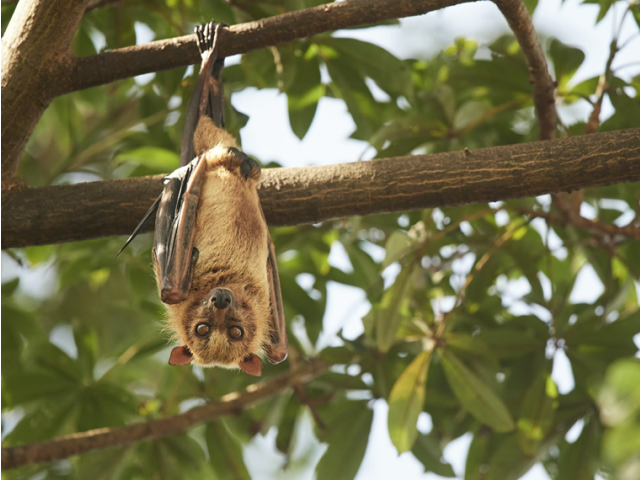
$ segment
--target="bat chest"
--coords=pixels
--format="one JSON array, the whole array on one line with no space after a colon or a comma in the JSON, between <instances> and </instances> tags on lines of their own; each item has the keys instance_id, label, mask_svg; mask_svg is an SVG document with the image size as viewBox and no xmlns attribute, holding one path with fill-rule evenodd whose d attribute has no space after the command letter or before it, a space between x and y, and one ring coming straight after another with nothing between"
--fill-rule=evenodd
<instances>
[{"instance_id":1,"label":"bat chest","mask_svg":"<svg viewBox=\"0 0 640 480\"><path fill-rule=\"evenodd\" d=\"M259 278L266 274L266 263L268 255L267 244L267 228L260 211L258 195L253 181L248 181L223 167L218 167L207 172L199 201L196 220L197 230L194 240L194 246L200 251L196 269L202 268L206 270L222 266L226 268L239 271Z\"/></svg>"}]
</instances>

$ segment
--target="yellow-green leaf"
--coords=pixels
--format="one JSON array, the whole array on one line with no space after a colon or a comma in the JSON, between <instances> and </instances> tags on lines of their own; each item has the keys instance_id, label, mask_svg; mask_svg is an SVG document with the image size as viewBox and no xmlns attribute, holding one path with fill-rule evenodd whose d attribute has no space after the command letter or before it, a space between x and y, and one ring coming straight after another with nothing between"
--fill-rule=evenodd
<instances>
[{"instance_id":1,"label":"yellow-green leaf","mask_svg":"<svg viewBox=\"0 0 640 480\"><path fill-rule=\"evenodd\" d=\"M398 276L394 285L387 290L384 295L381 303L376 310L376 328L377 344L380 351L387 352L395 340L395 335L401 321L401 316L400 312L403 301L410 294L415 266L411 264L404 267Z\"/></svg>"},{"instance_id":2,"label":"yellow-green leaf","mask_svg":"<svg viewBox=\"0 0 640 480\"><path fill-rule=\"evenodd\" d=\"M396 382L390 394L389 402L388 426L390 438L400 454L411 449L416 439L417 433L417 421L425 400L427 374L432 351L424 351L419 354L405 370Z\"/></svg>"}]
</instances>

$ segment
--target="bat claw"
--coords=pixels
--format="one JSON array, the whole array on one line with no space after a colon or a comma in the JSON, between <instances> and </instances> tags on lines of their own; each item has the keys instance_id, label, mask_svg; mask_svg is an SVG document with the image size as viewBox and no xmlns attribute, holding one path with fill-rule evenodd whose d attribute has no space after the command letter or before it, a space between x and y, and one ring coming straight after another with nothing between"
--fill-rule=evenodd
<instances>
[{"instance_id":1,"label":"bat claw","mask_svg":"<svg viewBox=\"0 0 640 480\"><path fill-rule=\"evenodd\" d=\"M254 159L248 156L243 152L235 148L231 147L228 150L229 153L242 160L240 167L240 172L243 178L246 180L250 177L258 178L261 172L261 168L258 162Z\"/></svg>"}]
</instances>

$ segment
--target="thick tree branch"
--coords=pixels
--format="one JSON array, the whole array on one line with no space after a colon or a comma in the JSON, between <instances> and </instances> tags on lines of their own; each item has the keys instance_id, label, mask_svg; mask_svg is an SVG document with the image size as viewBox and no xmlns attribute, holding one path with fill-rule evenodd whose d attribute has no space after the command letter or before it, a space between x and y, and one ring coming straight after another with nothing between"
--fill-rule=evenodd
<instances>
[{"instance_id":1,"label":"thick tree branch","mask_svg":"<svg viewBox=\"0 0 640 480\"><path fill-rule=\"evenodd\" d=\"M539 125L539 140L550 140L556 138L556 116L554 90L555 84L549 73L545 56L538 39L530 16L526 7L521 0L494 0L509 24L526 58L530 73L530 80L533 85L533 92L535 109Z\"/></svg>"},{"instance_id":2,"label":"thick tree branch","mask_svg":"<svg viewBox=\"0 0 640 480\"><path fill-rule=\"evenodd\" d=\"M18 4L2 39L2 55L1 82L2 88L1 113L2 133L1 137L2 151L2 183L4 188L10 185L24 148L37 122L53 97L43 87L49 69L53 66L64 68L71 60L70 45L84 11L87 0L23 0Z\"/></svg>"},{"instance_id":3,"label":"thick tree branch","mask_svg":"<svg viewBox=\"0 0 640 480\"><path fill-rule=\"evenodd\" d=\"M511 199L640 180L640 129L625 130L516 145L465 151L392 158L338 165L264 170L260 195L268 223L273 226L310 224L337 218ZM105 236L129 234L161 191L161 176L128 179L10 191L3 198L2 221L2 248L19 247L64 242Z\"/></svg>"},{"instance_id":4,"label":"thick tree branch","mask_svg":"<svg viewBox=\"0 0 640 480\"><path fill-rule=\"evenodd\" d=\"M2 470L30 464L54 461L96 450L119 446L125 446L135 442L183 432L196 425L235 413L275 394L309 381L325 372L328 366L318 359L297 369L250 386L243 392L231 393L214 402L194 408L182 414L156 420L132 424L124 427L98 429L66 436L49 441L12 447L2 448Z\"/></svg>"},{"instance_id":5,"label":"thick tree branch","mask_svg":"<svg viewBox=\"0 0 640 480\"><path fill-rule=\"evenodd\" d=\"M229 27L221 38L220 55L225 57L285 43L325 32L362 25L372 24L391 19L420 15L449 6L478 0L405 0L400 2L396 0L352 0L323 5ZM77 59L72 66L54 67L51 73L60 94L79 90L143 74L180 67L200 62L200 56L195 43L195 35L188 35L105 52L92 56Z\"/></svg>"}]
</instances>

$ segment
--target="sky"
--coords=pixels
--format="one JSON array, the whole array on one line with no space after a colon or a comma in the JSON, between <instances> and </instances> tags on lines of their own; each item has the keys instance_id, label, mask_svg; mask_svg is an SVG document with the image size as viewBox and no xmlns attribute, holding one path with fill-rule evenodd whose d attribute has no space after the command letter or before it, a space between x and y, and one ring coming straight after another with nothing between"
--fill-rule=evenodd
<instances>
[{"instance_id":1,"label":"sky","mask_svg":"<svg viewBox=\"0 0 640 480\"><path fill-rule=\"evenodd\" d=\"M248 89L232 95L233 107L251 117L241 133L243 150L265 162L274 160L287 167L344 163L358 160L366 149L366 143L348 138L355 126L343 103L339 100L322 98L310 130L301 142L289 127L286 96L275 90ZM483 46L509 30L496 6L490 2L477 2L453 7L418 17L401 20L401 26L388 26L336 32L338 36L356 38L379 45L401 58L428 58L460 37L475 39ZM607 59L614 14L618 25L622 6L609 13L599 25L594 27L598 9L595 5L579 5L579 0L541 0L534 16L534 25L541 36L558 38L565 43L581 48L586 54L585 61L573 81L578 82L602 73ZM309 415L300 422L300 440L293 455L294 461L285 472L280 468L285 458L275 450L275 430L255 439L243 452L249 469L255 478L313 478L313 470L306 465L314 465L325 449L313 436L311 422ZM357 480L370 480L394 478L434 480L441 477L425 472L423 466L409 453L398 456L387 433L387 404L383 401L372 402L374 417L369 444ZM354 338L362 333L362 317L370 308L363 291L355 288L333 283L328 285L328 301L321 344L335 344L340 328L346 338ZM52 293L55 289L55 272L45 267L32 270L19 268L3 253L2 282L18 274L22 279L21 286L36 297ZM579 275L570 300L591 303L602 293L602 285L591 267L587 267ZM466 435L447 445L444 456L461 479L471 436ZM573 387L573 378L568 358L560 351L555 353L553 375L561 393L568 393ZM513 281L497 285L513 312L527 307L517 300L528 292L528 285ZM640 45L640 36L631 45L617 56L613 67L636 61ZM352 268L341 244L336 243L330 253L330 264L346 270ZM71 330L55 329L51 340L73 354ZM589 114L585 104L560 111L560 115L570 123ZM136 24L137 44L153 40L153 32L142 24ZM521 478L528 480L548 480L548 475L539 464ZM623 42L638 30L630 18L624 22L621 38ZM424 412L417 423L424 434L431 429L431 418ZM369 253L377 260L384 258L384 250L372 245ZM579 422L567 435L569 442L577 439L581 429ZM398 272L391 266L384 273L386 284L390 283ZM628 78L640 72L638 67L623 70L621 78ZM553 250L561 248L558 237L552 234L549 247ZM298 280L303 288L309 288L311 279L302 275ZM602 116L610 114L611 106L605 103ZM541 232L546 228L543 222L533 222ZM238 56L227 59L227 65L240 61ZM149 81L148 75L136 79L141 84ZM587 217L592 214L586 206L582 213ZM548 201L548 196L542 196L541 201Z\"/></svg>"}]
</instances>

